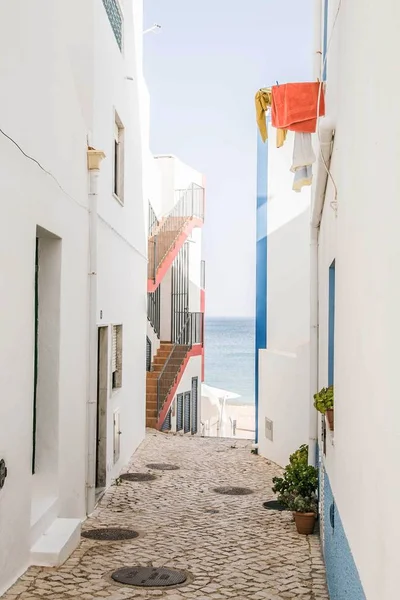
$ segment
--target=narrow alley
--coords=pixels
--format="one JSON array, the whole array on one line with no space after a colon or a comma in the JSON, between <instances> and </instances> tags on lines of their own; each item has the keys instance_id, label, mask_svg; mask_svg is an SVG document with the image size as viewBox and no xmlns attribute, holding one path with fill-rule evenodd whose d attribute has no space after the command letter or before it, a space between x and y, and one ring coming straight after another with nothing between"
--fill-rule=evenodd
<instances>
[{"instance_id":1,"label":"narrow alley","mask_svg":"<svg viewBox=\"0 0 400 600\"><path fill-rule=\"evenodd\" d=\"M325 574L318 536L302 536L297 533L290 513L265 510L262 503L273 498L271 490L272 479L279 471L278 467L251 453L251 442L167 435L148 430L145 440L133 457L128 471L134 473L150 473L156 477L150 481L135 482L118 480L106 493L92 516L84 523L83 531L108 527L132 529L140 534L135 539L120 541L95 541L83 538L77 551L58 569L32 567L5 596L3 600L61 600L75 597L84 600L103 598L111 600L163 597L173 600L188 599L241 600L246 598L272 600L296 599L309 600L326 600ZM140 588L117 584L110 575L119 568L133 566L173 568L183 570L187 579L180 587ZM226 486L249 488L252 492L245 495L225 495L214 492L215 488ZM156 470L153 463L164 463L178 467L174 470Z\"/></svg>"}]
</instances>

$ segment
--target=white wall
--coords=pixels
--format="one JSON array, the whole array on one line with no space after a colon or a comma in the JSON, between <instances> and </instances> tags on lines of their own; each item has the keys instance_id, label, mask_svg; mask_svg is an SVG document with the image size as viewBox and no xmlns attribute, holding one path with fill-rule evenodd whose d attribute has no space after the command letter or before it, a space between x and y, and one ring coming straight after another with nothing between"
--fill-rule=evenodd
<instances>
[{"instance_id":1,"label":"white wall","mask_svg":"<svg viewBox=\"0 0 400 600\"><path fill-rule=\"evenodd\" d=\"M393 0L371 3L355 0L342 6L328 62L328 110L336 120L334 152L331 170L338 189L338 210L336 219L330 206L334 194L329 184L320 234L320 387L326 383L327 311L328 269L333 256L336 260L335 396L335 423L334 446L328 445L327 471L340 515L368 600L394 599L398 597L398 575L400 564L398 545L400 526L397 518L390 519L390 527L382 527L382 515L393 515L397 513L400 484L397 476L400 451L398 385L398 368L400 284L398 276L400 204L398 200L398 179L400 119L397 104L393 101L399 85L393 75L397 68L398 30L400 19L400 5ZM373 91L373 103L359 100L366 90ZM379 510L371 510L375 499L379 501ZM384 114L384 122L376 116Z\"/></svg>"},{"instance_id":2,"label":"white wall","mask_svg":"<svg viewBox=\"0 0 400 600\"><path fill-rule=\"evenodd\" d=\"M99 220L98 324L124 322L124 386L110 401L110 409L119 404L124 432L120 464L110 468L109 479L117 473L144 435L144 357L146 322L146 262L133 248L146 255L145 215L141 177L141 145L136 142L138 94L135 84L124 79L127 72L138 73L138 61L131 51L125 58L118 49L102 3L91 0L63 0L57 3L41 0L39 5L16 0L0 7L0 108L2 129L56 178L59 183L20 153L10 141L0 135L0 188L2 219L7 224L0 239L0 311L3 317L0 351L0 377L8 400L2 404L0 424L0 457L5 459L8 469L6 484L0 493L0 595L29 565L31 527L50 504L49 494L56 496L50 517L84 518L85 514L88 293L88 202L87 141L107 153L100 176L99 212L111 227ZM48 416L59 421L49 436L56 457L51 487L40 485L40 467L36 476L31 476L33 384L35 241L37 225L60 238L61 260L59 321L54 326L59 327L58 378L53 388L54 411L44 416L39 426L43 429ZM121 207L111 196L111 165L114 107L118 110L126 128L126 157L131 169L126 169L125 208ZM137 16L135 27L140 27L140 2L124 1L126 36L132 35L131 7ZM50 523L45 519L34 531L39 537Z\"/></svg>"},{"instance_id":3,"label":"white wall","mask_svg":"<svg viewBox=\"0 0 400 600\"><path fill-rule=\"evenodd\" d=\"M165 275L161 283L160 298L160 340L166 342L171 342L171 322L172 300L171 291L172 287L172 274L170 268Z\"/></svg>"},{"instance_id":4,"label":"white wall","mask_svg":"<svg viewBox=\"0 0 400 600\"><path fill-rule=\"evenodd\" d=\"M145 430L144 398L145 394L145 338L146 334L147 230L148 201L144 194L143 169L145 163L144 150L146 123L144 119L142 138L141 102L145 94L140 58L137 52L137 45L141 46L141 2L124 2L125 60L115 41L108 18L103 6L96 11L96 54L95 85L96 95L94 128L92 138L94 146L103 149L106 154L99 183L98 282L98 325L123 324L123 387L113 392L110 388L108 408L107 483L117 476L143 438ZM124 206L113 197L113 155L115 110L125 129ZM113 457L113 412L119 409L122 429L120 460L114 465ZM126 75L133 77L134 81L127 80Z\"/></svg>"},{"instance_id":5,"label":"white wall","mask_svg":"<svg viewBox=\"0 0 400 600\"><path fill-rule=\"evenodd\" d=\"M172 155L156 155L155 161L160 173L161 189L161 214L165 215L171 211L176 201L175 190L185 190L193 183L203 187L203 175L188 165L184 163L176 157Z\"/></svg>"},{"instance_id":6,"label":"white wall","mask_svg":"<svg viewBox=\"0 0 400 600\"><path fill-rule=\"evenodd\" d=\"M201 380L202 360L202 356L192 356L189 360L177 389L172 405L172 430L176 430L176 395L187 392L192 391L192 378L197 377L198 379L198 431L200 434L200 422L201 418L200 414L201 402Z\"/></svg>"},{"instance_id":7,"label":"white wall","mask_svg":"<svg viewBox=\"0 0 400 600\"><path fill-rule=\"evenodd\" d=\"M271 126L269 130L268 173L268 231L267 280L267 351L260 351L259 383L259 453L282 465L286 464L289 456L300 444L306 443L308 436L309 376L307 351L309 339L309 273L310 257L309 253L310 189L305 187L299 195L292 190L293 176L290 172L294 135L290 132L283 148L276 149L276 132ZM274 430L273 443L265 437L265 418L272 420Z\"/></svg>"},{"instance_id":8,"label":"white wall","mask_svg":"<svg viewBox=\"0 0 400 600\"><path fill-rule=\"evenodd\" d=\"M260 350L260 370L259 405L259 453L283 467L288 464L290 455L302 444L307 443L309 418L308 407L306 403L309 393L309 343L298 347L296 352L289 352L274 350ZM273 441L269 440L266 435L266 418L273 422Z\"/></svg>"},{"instance_id":9,"label":"white wall","mask_svg":"<svg viewBox=\"0 0 400 600\"><path fill-rule=\"evenodd\" d=\"M201 304L201 271L202 249L202 228L197 228L192 231L191 237L189 239L189 312L200 312Z\"/></svg>"},{"instance_id":10,"label":"white wall","mask_svg":"<svg viewBox=\"0 0 400 600\"><path fill-rule=\"evenodd\" d=\"M153 359L157 352L160 346L160 340L156 333L155 332L149 321L147 320L146 330L146 334L149 339L151 343L151 347L152 359Z\"/></svg>"}]
</instances>

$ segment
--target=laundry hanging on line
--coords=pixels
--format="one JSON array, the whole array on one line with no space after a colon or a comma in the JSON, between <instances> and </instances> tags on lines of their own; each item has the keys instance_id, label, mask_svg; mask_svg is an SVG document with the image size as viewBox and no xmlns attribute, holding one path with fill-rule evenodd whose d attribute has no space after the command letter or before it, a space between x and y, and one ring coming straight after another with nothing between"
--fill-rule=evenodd
<instances>
[{"instance_id":1,"label":"laundry hanging on line","mask_svg":"<svg viewBox=\"0 0 400 600\"><path fill-rule=\"evenodd\" d=\"M312 164L315 162L316 158L312 145L312 138L310 133L295 132L292 166L290 170L294 173L293 190L300 193L304 186L310 186L312 183Z\"/></svg>"},{"instance_id":2,"label":"laundry hanging on line","mask_svg":"<svg viewBox=\"0 0 400 600\"><path fill-rule=\"evenodd\" d=\"M268 130L266 118L266 111L271 108L272 100L272 92L271 88L263 88L258 91L255 96L256 118L261 137L264 143L268 138ZM286 139L287 134L287 130L278 128L277 133L276 142L277 148L282 147Z\"/></svg>"},{"instance_id":3,"label":"laundry hanging on line","mask_svg":"<svg viewBox=\"0 0 400 600\"><path fill-rule=\"evenodd\" d=\"M271 120L273 127L286 129L303 133L315 133L317 125L317 117L325 116L325 103L323 86L318 82L308 82L304 83L291 83L274 86L272 88L271 113ZM319 96L319 110L317 110L318 100Z\"/></svg>"}]
</instances>

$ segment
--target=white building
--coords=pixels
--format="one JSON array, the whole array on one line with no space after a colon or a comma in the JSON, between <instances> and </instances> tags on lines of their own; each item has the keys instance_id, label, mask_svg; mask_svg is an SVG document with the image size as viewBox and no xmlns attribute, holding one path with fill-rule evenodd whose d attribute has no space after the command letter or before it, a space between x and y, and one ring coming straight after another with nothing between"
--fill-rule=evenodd
<instances>
[{"instance_id":1,"label":"white building","mask_svg":"<svg viewBox=\"0 0 400 600\"><path fill-rule=\"evenodd\" d=\"M318 389L331 382L335 388L334 432L324 423L320 428L321 477L324 550L331 599L394 600L399 597L398 580L400 557L398 546L400 526L392 516L396 513L400 488L397 473L400 452L397 353L400 330L399 312L400 292L397 276L397 262L400 252L398 225L400 218L397 175L399 156L397 140L400 129L400 116L393 98L397 85L392 73L397 69L398 30L400 23L400 6L393 0L384 0L378 4L359 1L339 3L331 0L325 7L316 6L316 38L325 39L327 123L321 123L323 150L328 161L333 128L334 138L329 178L320 160L313 202L313 225L319 224L316 269L318 316L319 337L317 349ZM361 101L361 94L372 91L372 103ZM383 527L381 517L384 513L391 519L387 527ZM321 439L327 429L326 440Z\"/></svg>"},{"instance_id":2,"label":"white building","mask_svg":"<svg viewBox=\"0 0 400 600\"><path fill-rule=\"evenodd\" d=\"M400 326L399 314L400 294L397 271L400 248L398 229L400 206L398 199L398 178L400 118L396 101L397 35L400 23L400 5L393 0L380 2L316 0L315 48L316 76L326 80L326 117L320 120L319 148L312 193L311 224L307 240L297 236L281 246L282 257L287 257L291 270L298 256L310 251L310 321L309 388L310 422L308 435L304 435L304 423L301 417L302 442L309 438L311 461L316 445L320 463L320 497L321 533L331 600L395 600L399 597L398 578L400 559L398 544L400 529L396 516L399 495L398 458L400 451L397 361ZM332 383L334 387L334 432L312 406L312 395ZM277 456L272 444L261 440L264 434L263 411L270 398L269 389L264 394L261 371L259 436L260 450L268 456ZM294 373L285 387L291 387L293 403L288 412L297 412L297 388L303 389L303 377ZM268 298L278 294L279 286L275 279L275 266L268 273ZM273 319L281 337L285 335L286 321L271 315L272 307L268 314L269 336ZM303 329L306 317L295 313L296 321L290 324L291 335ZM267 341L268 351L260 352L260 365L267 370L272 336ZM299 444L295 428L288 435L293 451ZM295 277L292 272L287 287L294 290ZM273 250L268 243L268 267ZM270 171L268 187L276 176Z\"/></svg>"},{"instance_id":3,"label":"white building","mask_svg":"<svg viewBox=\"0 0 400 600\"><path fill-rule=\"evenodd\" d=\"M293 176L290 172L292 161L294 134L289 132L283 148L276 148L276 130L269 126L269 138L265 145L259 138L258 161L260 200L262 209L258 211L258 239L257 266L259 273L257 284L257 302L256 337L258 345L258 442L260 454L283 466L288 463L289 454L307 440L309 419L309 341L310 337L309 284L309 242L310 188L304 188L301 194L295 194L292 189ZM266 336L262 344L260 333L264 329ZM262 193L262 188L267 191L267 198Z\"/></svg>"},{"instance_id":4,"label":"white building","mask_svg":"<svg viewBox=\"0 0 400 600\"><path fill-rule=\"evenodd\" d=\"M97 494L115 478L145 435L145 371L147 216L147 202L144 198L142 172L147 125L142 129L147 109L142 72L142 4L140 0L72 0L32 2L17 0L0 6L0 190L3 233L0 243L0 310L3 318L0 346L0 370L3 392L0 422L0 550L0 595L31 564L53 565L62 562L79 541L80 522L94 507Z\"/></svg>"},{"instance_id":5,"label":"white building","mask_svg":"<svg viewBox=\"0 0 400 600\"><path fill-rule=\"evenodd\" d=\"M204 378L204 349L205 265L202 259L202 228L204 220L204 179L202 175L173 156L155 156L153 168L153 188L149 198L149 234L147 355L147 413L146 422L149 427L195 434L199 429L200 385Z\"/></svg>"}]
</instances>

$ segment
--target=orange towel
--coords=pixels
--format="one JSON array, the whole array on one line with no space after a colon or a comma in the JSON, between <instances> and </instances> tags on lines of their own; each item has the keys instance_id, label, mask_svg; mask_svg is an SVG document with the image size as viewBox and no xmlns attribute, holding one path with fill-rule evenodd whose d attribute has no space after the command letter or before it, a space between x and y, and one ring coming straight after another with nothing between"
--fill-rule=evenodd
<instances>
[{"instance_id":1,"label":"orange towel","mask_svg":"<svg viewBox=\"0 0 400 600\"><path fill-rule=\"evenodd\" d=\"M277 128L306 133L313 133L316 131L317 119L317 107L320 82L312 82L310 83L292 83L275 86L272 87L272 96L271 117L272 125ZM325 116L325 109L324 92L321 88L319 116Z\"/></svg>"}]
</instances>

